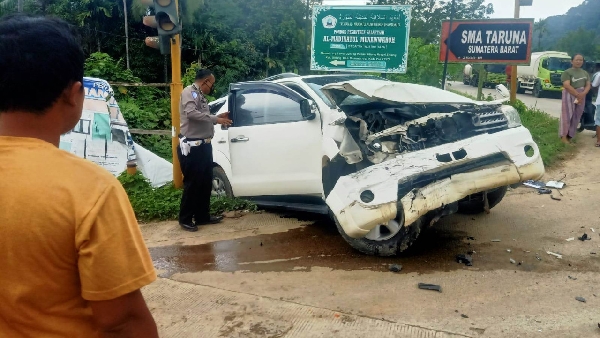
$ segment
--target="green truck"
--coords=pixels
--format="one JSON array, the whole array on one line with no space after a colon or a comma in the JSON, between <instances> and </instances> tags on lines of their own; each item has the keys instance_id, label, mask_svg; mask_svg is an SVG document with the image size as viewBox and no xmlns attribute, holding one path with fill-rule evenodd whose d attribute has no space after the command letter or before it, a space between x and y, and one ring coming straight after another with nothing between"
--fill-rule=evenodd
<instances>
[{"instance_id":1,"label":"green truck","mask_svg":"<svg viewBox=\"0 0 600 338\"><path fill-rule=\"evenodd\" d=\"M517 92L522 94L526 91L531 91L535 97L543 97L549 94L559 95L563 89L561 78L563 72L571 67L571 58L567 53L550 51L544 52L531 53L531 61L529 65L517 67Z\"/></svg>"},{"instance_id":2,"label":"green truck","mask_svg":"<svg viewBox=\"0 0 600 338\"><path fill-rule=\"evenodd\" d=\"M469 64L465 66L463 73L463 84L470 85L474 87L478 87L479 78L482 68L485 69L483 87L494 88L498 85L507 83L507 78L505 70L507 65L503 64L472 65Z\"/></svg>"}]
</instances>

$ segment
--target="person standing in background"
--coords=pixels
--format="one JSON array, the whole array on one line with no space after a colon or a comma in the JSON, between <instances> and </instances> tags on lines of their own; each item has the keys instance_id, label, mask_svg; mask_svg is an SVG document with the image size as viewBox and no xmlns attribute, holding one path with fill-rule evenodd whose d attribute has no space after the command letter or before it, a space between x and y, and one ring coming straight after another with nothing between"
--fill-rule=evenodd
<instances>
[{"instance_id":1,"label":"person standing in background","mask_svg":"<svg viewBox=\"0 0 600 338\"><path fill-rule=\"evenodd\" d=\"M568 144L572 138L576 136L577 128L584 110L586 97L591 87L589 73L582 68L584 61L582 54L576 54L571 58L572 67L563 72L561 79L564 88L562 94L562 111L560 119L559 132L562 141Z\"/></svg>"},{"instance_id":2,"label":"person standing in background","mask_svg":"<svg viewBox=\"0 0 600 338\"><path fill-rule=\"evenodd\" d=\"M598 95L600 85L600 63L596 63L595 72L592 78L592 89L589 91L598 96L595 103L595 116L596 136L597 140L595 146L600 148L600 95Z\"/></svg>"}]
</instances>

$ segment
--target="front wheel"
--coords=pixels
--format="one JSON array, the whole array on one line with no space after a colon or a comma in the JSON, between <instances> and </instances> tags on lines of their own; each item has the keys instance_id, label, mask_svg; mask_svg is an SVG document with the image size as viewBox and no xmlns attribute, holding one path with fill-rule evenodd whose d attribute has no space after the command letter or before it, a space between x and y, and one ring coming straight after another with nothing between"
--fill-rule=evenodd
<instances>
[{"instance_id":1,"label":"front wheel","mask_svg":"<svg viewBox=\"0 0 600 338\"><path fill-rule=\"evenodd\" d=\"M213 169L213 175L212 190L211 195L215 197L230 197L230 198L234 197L230 183L223 169L216 165Z\"/></svg>"},{"instance_id":2,"label":"front wheel","mask_svg":"<svg viewBox=\"0 0 600 338\"><path fill-rule=\"evenodd\" d=\"M334 215L332 217L336 224L338 230L346 242L353 248L364 254L378 256L392 256L404 251L411 246L413 242L417 239L420 233L422 223L421 218L409 226L404 226L403 221L399 222L403 217L391 221L387 224L378 225L363 238L354 238L350 237L346 234Z\"/></svg>"},{"instance_id":3,"label":"front wheel","mask_svg":"<svg viewBox=\"0 0 600 338\"><path fill-rule=\"evenodd\" d=\"M484 196L482 192L477 194L471 195L464 199L458 202L458 212L464 214L479 214L485 212L485 205ZM508 189L507 186L488 191L487 195L489 208L491 209L500 203L504 197Z\"/></svg>"}]
</instances>

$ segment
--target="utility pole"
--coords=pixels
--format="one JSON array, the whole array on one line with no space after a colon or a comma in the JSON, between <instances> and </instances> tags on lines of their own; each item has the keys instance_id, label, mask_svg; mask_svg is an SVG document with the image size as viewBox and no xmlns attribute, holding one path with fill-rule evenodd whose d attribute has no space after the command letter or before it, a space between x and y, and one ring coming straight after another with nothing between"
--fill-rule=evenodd
<instances>
[{"instance_id":1,"label":"utility pole","mask_svg":"<svg viewBox=\"0 0 600 338\"><path fill-rule=\"evenodd\" d=\"M124 8L125 31L126 39L126 62L127 68L129 71L130 67L129 46L128 24L128 17L127 0L123 0Z\"/></svg>"},{"instance_id":2,"label":"utility pole","mask_svg":"<svg viewBox=\"0 0 600 338\"><path fill-rule=\"evenodd\" d=\"M517 87L518 83L517 78L518 74L517 69L517 65L512 65L511 70L511 77L510 100L511 104L515 103L517 98L516 93L517 95ZM520 0L515 0L515 3L514 18L517 19L520 17Z\"/></svg>"},{"instance_id":3,"label":"utility pole","mask_svg":"<svg viewBox=\"0 0 600 338\"><path fill-rule=\"evenodd\" d=\"M443 71L442 85L442 89L446 90L445 89L446 80L447 76L447 70L448 64L449 54L451 43L450 35L449 34L447 41L447 43L445 55L445 59ZM452 28L455 12L455 0L452 0L450 17L449 26L449 32L452 32Z\"/></svg>"}]
</instances>

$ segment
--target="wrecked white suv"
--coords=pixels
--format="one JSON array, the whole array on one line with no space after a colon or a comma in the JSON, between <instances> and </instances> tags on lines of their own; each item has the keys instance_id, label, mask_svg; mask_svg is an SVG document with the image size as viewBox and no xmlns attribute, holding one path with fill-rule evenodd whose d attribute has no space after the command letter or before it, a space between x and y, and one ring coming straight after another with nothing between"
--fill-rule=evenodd
<instances>
[{"instance_id":1,"label":"wrecked white suv","mask_svg":"<svg viewBox=\"0 0 600 338\"><path fill-rule=\"evenodd\" d=\"M494 207L503 199L508 186L530 179L539 179L545 172L538 148L529 131L523 127L516 109L498 102L479 102L433 87L388 81L377 77L357 75L335 75L299 76L291 74L283 74L264 81L231 84L229 95L211 103L211 113L216 114L229 111L234 124L227 129L218 128L212 142L214 153L214 194L248 198L263 206L273 206L330 214L344 239L353 247L364 253L384 256L393 255L406 249L418 236L422 228L431 225L442 217L456 212L479 213Z\"/></svg>"}]
</instances>

